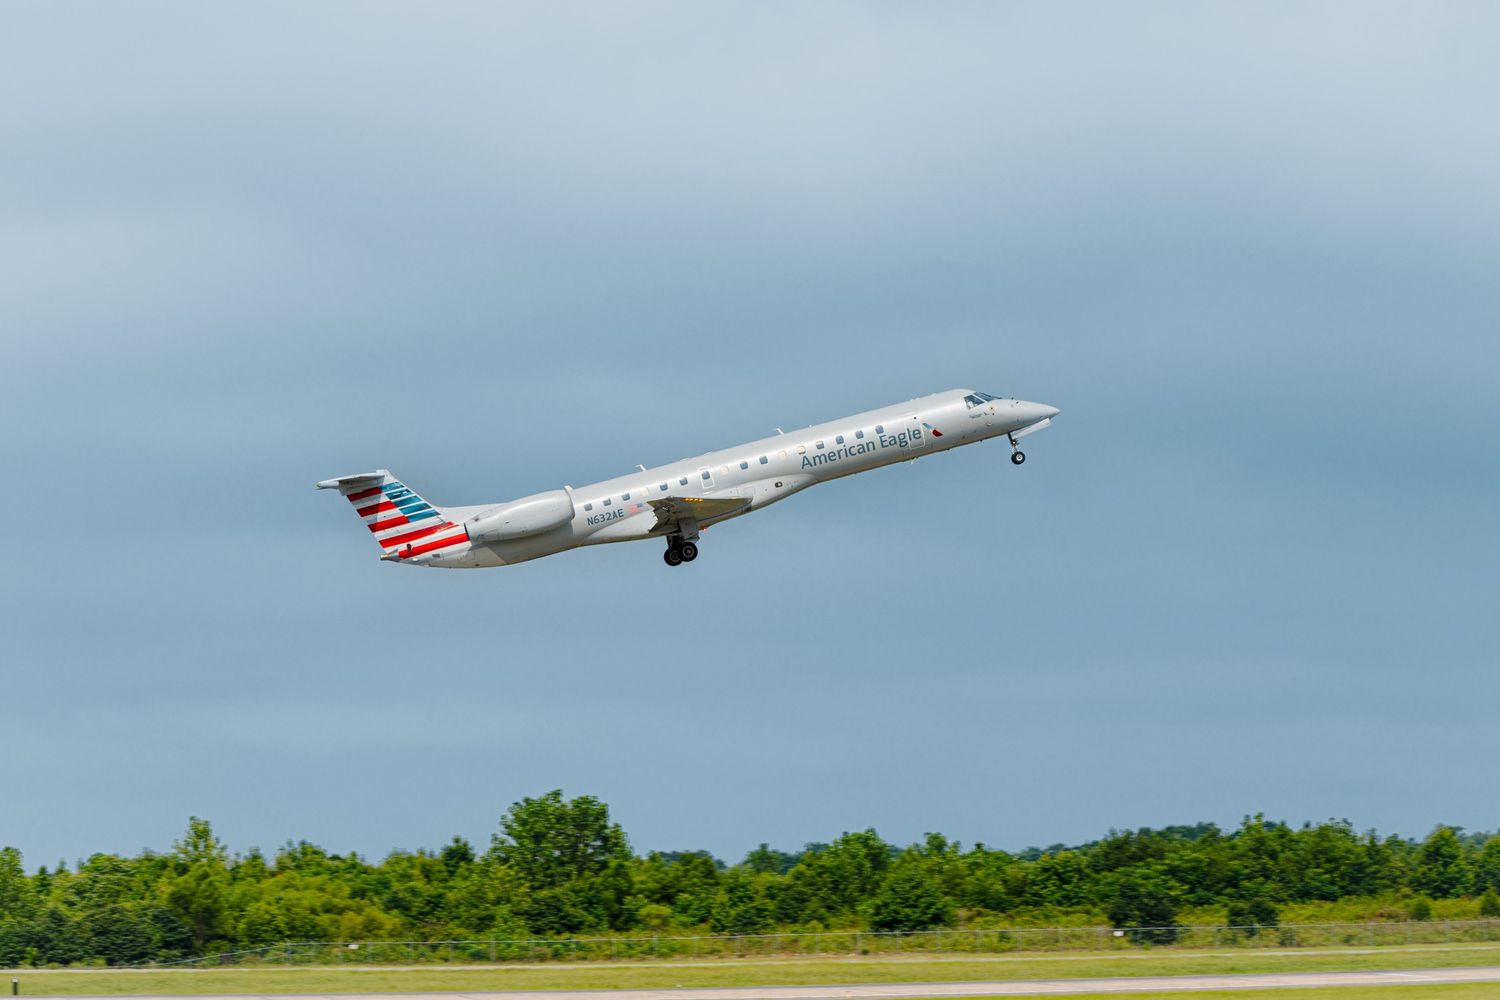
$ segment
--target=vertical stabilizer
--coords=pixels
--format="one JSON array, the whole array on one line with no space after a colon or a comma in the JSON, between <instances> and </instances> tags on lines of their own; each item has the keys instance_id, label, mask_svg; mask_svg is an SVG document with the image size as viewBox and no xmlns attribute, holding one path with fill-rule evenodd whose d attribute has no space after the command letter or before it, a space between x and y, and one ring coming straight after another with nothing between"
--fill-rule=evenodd
<instances>
[{"instance_id":1,"label":"vertical stabilizer","mask_svg":"<svg viewBox=\"0 0 1500 1000\"><path fill-rule=\"evenodd\" d=\"M340 477L316 483L317 489L336 489L348 500L382 549L383 559L406 559L469 542L464 528L449 521L438 508L394 477L389 471L381 469L374 472Z\"/></svg>"}]
</instances>

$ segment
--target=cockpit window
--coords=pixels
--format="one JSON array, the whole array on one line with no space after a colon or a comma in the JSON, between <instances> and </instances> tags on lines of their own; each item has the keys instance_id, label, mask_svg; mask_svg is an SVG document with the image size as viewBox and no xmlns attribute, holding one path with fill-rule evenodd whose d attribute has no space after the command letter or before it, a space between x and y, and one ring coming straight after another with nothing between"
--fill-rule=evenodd
<instances>
[{"instance_id":1,"label":"cockpit window","mask_svg":"<svg viewBox=\"0 0 1500 1000\"><path fill-rule=\"evenodd\" d=\"M987 393L979 392L967 394L964 398L967 408L973 408L988 402L996 401L999 397L996 397Z\"/></svg>"}]
</instances>

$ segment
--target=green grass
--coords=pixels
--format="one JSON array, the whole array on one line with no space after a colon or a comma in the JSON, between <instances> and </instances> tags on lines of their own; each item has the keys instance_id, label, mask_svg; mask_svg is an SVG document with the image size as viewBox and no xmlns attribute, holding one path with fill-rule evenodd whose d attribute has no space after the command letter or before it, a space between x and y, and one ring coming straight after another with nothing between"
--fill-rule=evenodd
<instances>
[{"instance_id":1,"label":"green grass","mask_svg":"<svg viewBox=\"0 0 1500 1000\"><path fill-rule=\"evenodd\" d=\"M1291 997L1306 1000L1496 1000L1496 984L1461 984L1401 986L1339 987L1317 988L1310 997L1304 997L1300 991L1291 993ZM1289 1000L1289 992L1285 989L1264 990L1222 990L1195 992L1156 992L1121 994L1068 994L1069 1000L1137 1000ZM954 1000L954 998L933 998L933 1000Z\"/></svg>"},{"instance_id":2,"label":"green grass","mask_svg":"<svg viewBox=\"0 0 1500 1000\"><path fill-rule=\"evenodd\" d=\"M20 977L23 995L295 993L472 991L763 986L844 983L918 982L1398 969L1500 965L1500 944L1311 951L1193 952L1147 952L1039 957L851 958L665 963L615 963L446 967L332 966L283 968L274 966L173 970L22 970L2 973ZM1379 987L1379 997L1400 1000L1402 987ZM1439 986L1441 997L1462 997L1455 987ZM1500 988L1490 984L1486 995L1493 1000Z\"/></svg>"}]
</instances>

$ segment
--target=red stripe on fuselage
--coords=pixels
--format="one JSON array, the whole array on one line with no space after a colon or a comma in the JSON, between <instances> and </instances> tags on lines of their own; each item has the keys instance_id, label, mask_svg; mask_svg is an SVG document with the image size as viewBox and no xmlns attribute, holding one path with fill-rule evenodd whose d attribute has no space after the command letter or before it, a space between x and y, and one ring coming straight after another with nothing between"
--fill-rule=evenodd
<instances>
[{"instance_id":1,"label":"red stripe on fuselage","mask_svg":"<svg viewBox=\"0 0 1500 1000\"><path fill-rule=\"evenodd\" d=\"M412 531L378 540L383 547L390 547L430 535L454 527L450 521L441 524L429 526Z\"/></svg>"},{"instance_id":2,"label":"red stripe on fuselage","mask_svg":"<svg viewBox=\"0 0 1500 1000\"><path fill-rule=\"evenodd\" d=\"M376 521L368 526L371 532L378 532L390 528L410 523L405 516L399 515L395 517Z\"/></svg>"},{"instance_id":3,"label":"red stripe on fuselage","mask_svg":"<svg viewBox=\"0 0 1500 1000\"><path fill-rule=\"evenodd\" d=\"M407 558L468 541L467 531L465 533L427 543L423 545L412 547L400 553L400 558Z\"/></svg>"},{"instance_id":4,"label":"red stripe on fuselage","mask_svg":"<svg viewBox=\"0 0 1500 1000\"><path fill-rule=\"evenodd\" d=\"M365 507L357 509L357 516L364 517L378 513L397 509L396 505L389 501L382 501L382 502Z\"/></svg>"},{"instance_id":5,"label":"red stripe on fuselage","mask_svg":"<svg viewBox=\"0 0 1500 1000\"><path fill-rule=\"evenodd\" d=\"M347 497L351 503L382 493L382 488L378 486L351 494Z\"/></svg>"}]
</instances>

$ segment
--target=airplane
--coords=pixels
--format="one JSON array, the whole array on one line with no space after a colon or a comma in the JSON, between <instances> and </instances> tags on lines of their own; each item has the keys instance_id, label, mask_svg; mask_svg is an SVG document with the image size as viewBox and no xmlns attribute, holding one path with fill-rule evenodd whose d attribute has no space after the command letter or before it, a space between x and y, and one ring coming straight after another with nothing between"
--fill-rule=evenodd
<instances>
[{"instance_id":1,"label":"airplane","mask_svg":"<svg viewBox=\"0 0 1500 1000\"><path fill-rule=\"evenodd\" d=\"M1007 438L1017 467L1026 461L1017 440L1046 427L1060 411L1054 406L957 388L794 431L672 463L578 488L567 486L500 504L448 507L434 505L384 469L317 482L316 489L336 489L347 498L380 547L382 560L429 567L474 568L510 565L584 546L655 538L665 540L664 562L673 567L696 560L701 530L759 510L816 484L998 437Z\"/></svg>"}]
</instances>

